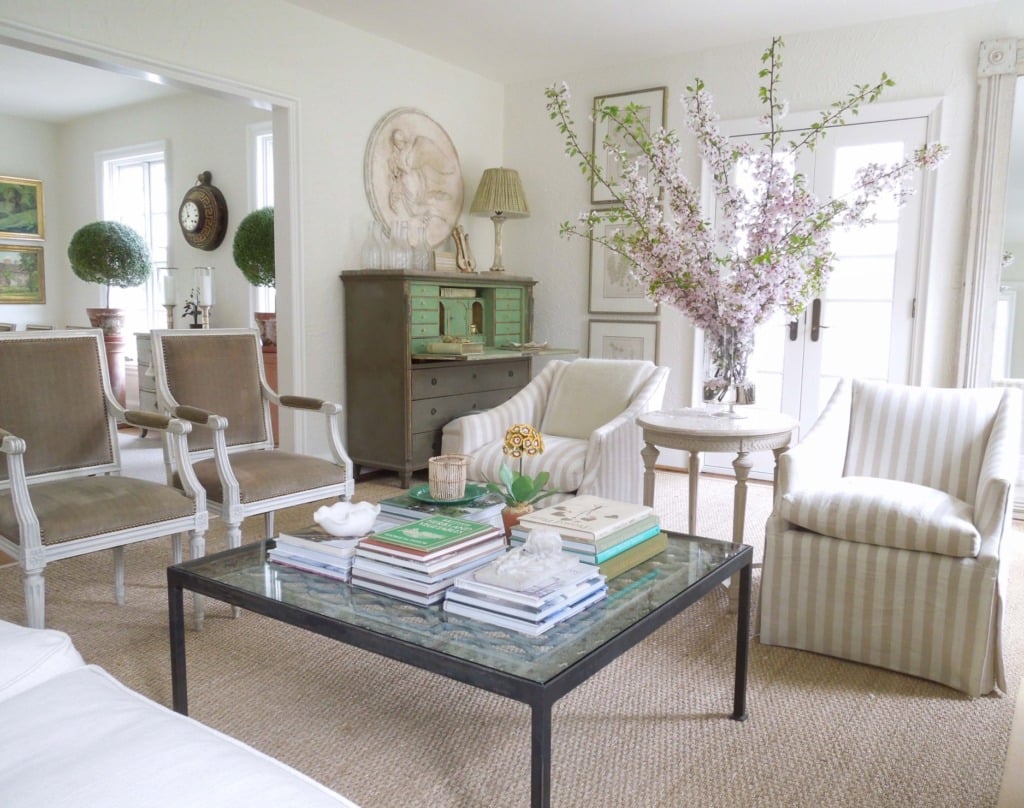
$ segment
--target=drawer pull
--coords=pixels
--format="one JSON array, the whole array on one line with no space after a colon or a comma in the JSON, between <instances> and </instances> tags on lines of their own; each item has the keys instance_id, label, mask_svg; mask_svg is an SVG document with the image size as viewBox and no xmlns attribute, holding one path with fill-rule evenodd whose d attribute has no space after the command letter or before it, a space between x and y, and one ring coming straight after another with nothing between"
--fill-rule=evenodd
<instances>
[{"instance_id":1,"label":"drawer pull","mask_svg":"<svg viewBox=\"0 0 1024 808\"><path fill-rule=\"evenodd\" d=\"M437 384L437 379L436 377L432 377L431 380L431 384L432 386L436 386Z\"/></svg>"},{"instance_id":2,"label":"drawer pull","mask_svg":"<svg viewBox=\"0 0 1024 808\"><path fill-rule=\"evenodd\" d=\"M431 408L431 415L436 415L437 413L437 409L435 408Z\"/></svg>"}]
</instances>

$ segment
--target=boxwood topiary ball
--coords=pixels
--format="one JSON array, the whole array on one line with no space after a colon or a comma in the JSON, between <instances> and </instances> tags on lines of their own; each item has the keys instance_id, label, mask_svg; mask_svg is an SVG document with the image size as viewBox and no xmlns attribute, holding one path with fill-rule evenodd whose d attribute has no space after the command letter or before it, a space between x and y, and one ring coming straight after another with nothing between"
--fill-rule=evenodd
<instances>
[{"instance_id":1,"label":"boxwood topiary ball","mask_svg":"<svg viewBox=\"0 0 1024 808\"><path fill-rule=\"evenodd\" d=\"M152 270L148 247L140 235L130 227L115 221L98 221L82 226L73 236L68 247L68 256L74 274L84 281L123 288L135 287L145 282Z\"/></svg>"},{"instance_id":2,"label":"boxwood topiary ball","mask_svg":"<svg viewBox=\"0 0 1024 808\"><path fill-rule=\"evenodd\" d=\"M255 286L274 287L276 280L274 246L274 207L266 207L252 212L244 217L237 228L233 242L233 259L249 283Z\"/></svg>"}]
</instances>

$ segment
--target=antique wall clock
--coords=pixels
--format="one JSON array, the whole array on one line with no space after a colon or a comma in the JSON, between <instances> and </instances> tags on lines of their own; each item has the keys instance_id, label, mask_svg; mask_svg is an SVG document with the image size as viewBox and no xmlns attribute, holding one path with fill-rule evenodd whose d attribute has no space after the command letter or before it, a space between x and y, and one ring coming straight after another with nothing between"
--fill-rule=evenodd
<instances>
[{"instance_id":1,"label":"antique wall clock","mask_svg":"<svg viewBox=\"0 0 1024 808\"><path fill-rule=\"evenodd\" d=\"M226 234L228 215L226 201L220 190L211 184L212 176L211 172L205 171L198 175L198 181L184 196L179 209L179 223L184 237L189 245L202 250L214 250L221 244Z\"/></svg>"}]
</instances>

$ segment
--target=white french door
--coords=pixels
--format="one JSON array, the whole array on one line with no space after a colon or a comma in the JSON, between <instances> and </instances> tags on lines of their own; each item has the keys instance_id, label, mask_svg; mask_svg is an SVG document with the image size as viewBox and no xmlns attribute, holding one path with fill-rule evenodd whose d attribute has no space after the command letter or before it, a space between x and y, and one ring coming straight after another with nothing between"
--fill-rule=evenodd
<instances>
[{"instance_id":1,"label":"white french door","mask_svg":"<svg viewBox=\"0 0 1024 808\"><path fill-rule=\"evenodd\" d=\"M757 406L790 414L799 420L802 433L813 424L842 376L905 382L911 381L914 338L915 294L918 283L918 255L922 224L922 195L917 193L901 208L887 195L875 203L876 222L866 227L834 232L831 245L837 259L826 289L796 320L780 312L758 330L747 374L756 386ZM920 117L832 127L804 165L798 165L819 198L843 195L849 187L857 169L869 162L896 163L927 141L928 117ZM751 476L771 479L774 461L770 453L759 453ZM705 459L706 470L731 474L731 456L712 455ZM758 135L741 136L757 145Z\"/></svg>"}]
</instances>

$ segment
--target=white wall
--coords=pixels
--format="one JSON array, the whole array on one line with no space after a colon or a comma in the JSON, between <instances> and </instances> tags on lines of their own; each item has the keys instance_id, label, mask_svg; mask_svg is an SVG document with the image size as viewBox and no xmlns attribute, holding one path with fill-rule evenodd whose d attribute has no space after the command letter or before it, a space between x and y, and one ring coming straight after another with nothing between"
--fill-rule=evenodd
<instances>
[{"instance_id":1,"label":"white wall","mask_svg":"<svg viewBox=\"0 0 1024 808\"><path fill-rule=\"evenodd\" d=\"M921 383L954 384L971 159L978 47L982 39L1024 35L1024 4L1014 0L963 11L810 34L784 36L783 92L793 112L815 111L844 96L855 83L874 82L884 70L897 81L884 100L942 97L940 139L951 147L952 154L936 175L935 209L924 325ZM584 242L559 239L558 224L589 208L589 188L574 162L563 157L561 137L544 109L544 87L565 80L572 90L574 118L583 128L585 144L591 143L588 115L593 96L663 85L668 87L667 125L681 133L689 151L688 174L698 183L700 170L696 147L686 131L680 96L697 75L705 80L723 120L756 117L762 110L757 98L759 59L769 40L619 68L596 67L588 72L517 84L506 88L505 164L519 169L531 203L532 217L505 225L506 264L526 267L541 280L537 309L538 336L555 344L587 348L588 247ZM673 368L665 406L689 405L692 329L677 312L662 306L660 360Z\"/></svg>"},{"instance_id":2,"label":"white wall","mask_svg":"<svg viewBox=\"0 0 1024 808\"><path fill-rule=\"evenodd\" d=\"M164 140L166 148L170 211L168 265L178 267L183 278L190 278L194 266L215 266L215 304L210 314L214 326L249 326L249 297L251 288L232 260L232 238L240 220L249 210L246 148L247 126L254 122L270 120L270 112L236 101L193 92L170 98L136 105L81 119L59 127L60 182L51 186L48 207L59 198L68 231L62 243L49 239L60 259L59 272L55 262L49 262L48 276L61 280L68 290L64 315L66 322L82 322L84 307L103 305L104 287L79 281L71 271L65 252L69 237L79 227L99 217L95 153ZM186 243L177 224L177 210L182 198L203 170L211 171L213 184L223 192L228 208L228 231L220 247L212 251L199 251ZM183 327L183 305L189 289L179 287L175 313L178 327Z\"/></svg>"},{"instance_id":3,"label":"white wall","mask_svg":"<svg viewBox=\"0 0 1024 808\"><path fill-rule=\"evenodd\" d=\"M11 244L43 246L44 282L45 303L41 305L33 304L12 304L0 305L0 321L23 325L28 322L63 324L64 287L56 278L54 266L59 263L62 251L66 255L66 240L64 236L64 223L56 206L50 204L50 195L59 178L57 128L49 124L0 115L2 154L0 158L0 175L36 179L43 181L44 207L44 241L4 241Z\"/></svg>"},{"instance_id":4,"label":"white wall","mask_svg":"<svg viewBox=\"0 0 1024 808\"><path fill-rule=\"evenodd\" d=\"M395 107L410 106L423 110L443 126L458 150L466 187L466 208L483 168L502 164L503 90L500 84L277 0L250 0L246 3L179 0L173 3L139 2L135 0L35 0L31 3L0 0L0 18L11 27L28 26L21 40L42 39L47 47L60 49L60 38L69 39L68 50L96 48L121 53L126 64L167 65L165 73L205 75L294 101L294 146L298 159L296 241L301 268L278 267L279 288L289 272L301 272L301 287L279 290L281 345L280 386L285 393L293 390L296 379L310 395L344 400L340 270L357 267L360 246L370 214L363 186L363 154L367 139L379 117ZM488 219L465 219L474 245L488 244L494 231ZM296 436L297 444L315 451L325 448L320 424ZM289 442L291 424L282 420L282 440ZM277 187L277 199L288 198L288 188Z\"/></svg>"}]
</instances>

